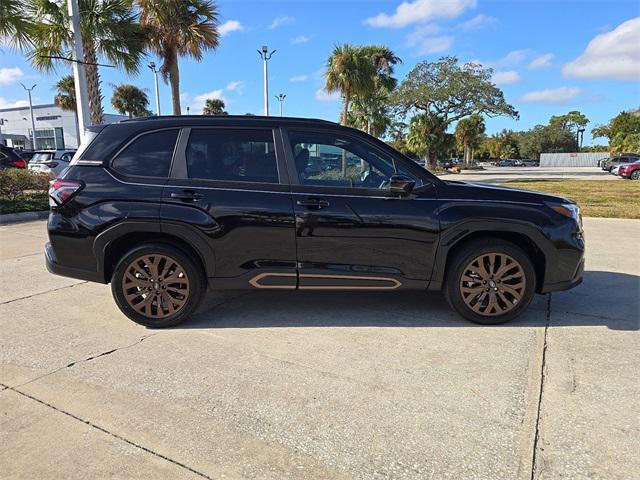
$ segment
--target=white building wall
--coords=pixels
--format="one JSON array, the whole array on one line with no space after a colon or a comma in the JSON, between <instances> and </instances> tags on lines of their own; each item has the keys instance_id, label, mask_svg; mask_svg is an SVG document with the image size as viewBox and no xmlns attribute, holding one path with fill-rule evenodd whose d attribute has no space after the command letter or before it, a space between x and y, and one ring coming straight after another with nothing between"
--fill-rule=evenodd
<instances>
[{"instance_id":1,"label":"white building wall","mask_svg":"<svg viewBox=\"0 0 640 480\"><path fill-rule=\"evenodd\" d=\"M609 157L608 152L585 152L581 153L542 153L540 157L540 167L591 167L598 166L600 161Z\"/></svg>"}]
</instances>

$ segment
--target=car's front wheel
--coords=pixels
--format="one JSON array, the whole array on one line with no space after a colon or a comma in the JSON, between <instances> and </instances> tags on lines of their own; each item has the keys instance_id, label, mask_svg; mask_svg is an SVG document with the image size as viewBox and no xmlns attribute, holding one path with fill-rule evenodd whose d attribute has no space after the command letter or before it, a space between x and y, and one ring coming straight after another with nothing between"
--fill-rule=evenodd
<instances>
[{"instance_id":1,"label":"car's front wheel","mask_svg":"<svg viewBox=\"0 0 640 480\"><path fill-rule=\"evenodd\" d=\"M500 324L514 319L524 311L531 301L535 292L535 272L533 264L525 252L512 243L500 239L486 238L467 244L456 253L446 273L444 294L451 307L466 319L479 324Z\"/></svg>"},{"instance_id":2,"label":"car's front wheel","mask_svg":"<svg viewBox=\"0 0 640 480\"><path fill-rule=\"evenodd\" d=\"M634 180L639 180L640 178L640 170L634 170L632 173L630 178Z\"/></svg>"},{"instance_id":3,"label":"car's front wheel","mask_svg":"<svg viewBox=\"0 0 640 480\"><path fill-rule=\"evenodd\" d=\"M202 295L204 282L202 274L191 257L176 247L160 243L149 243L137 247L130 251L118 262L111 280L112 293L119 308L128 317L135 322L148 327L159 328L174 326L186 320L198 306Z\"/></svg>"}]
</instances>

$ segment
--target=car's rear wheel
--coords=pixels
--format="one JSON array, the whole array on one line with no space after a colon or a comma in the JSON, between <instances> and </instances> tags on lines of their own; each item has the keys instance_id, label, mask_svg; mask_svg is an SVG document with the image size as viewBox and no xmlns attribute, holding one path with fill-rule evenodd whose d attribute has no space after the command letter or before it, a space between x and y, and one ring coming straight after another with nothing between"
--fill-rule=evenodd
<instances>
[{"instance_id":1,"label":"car's rear wheel","mask_svg":"<svg viewBox=\"0 0 640 480\"><path fill-rule=\"evenodd\" d=\"M520 315L527 307L531 301L535 292L535 270L531 260L525 252L510 242L499 239L486 238L466 245L456 253L447 272L444 291L446 299L452 308L465 318L473 322L483 324L497 324L509 321Z\"/></svg>"},{"instance_id":2,"label":"car's rear wheel","mask_svg":"<svg viewBox=\"0 0 640 480\"><path fill-rule=\"evenodd\" d=\"M154 243L139 246L127 253L119 262L115 269L111 280L112 292L118 306L125 315L135 322L148 327L161 328L176 325L186 320L198 306L203 290L203 276L192 258L178 248L166 244Z\"/></svg>"}]
</instances>

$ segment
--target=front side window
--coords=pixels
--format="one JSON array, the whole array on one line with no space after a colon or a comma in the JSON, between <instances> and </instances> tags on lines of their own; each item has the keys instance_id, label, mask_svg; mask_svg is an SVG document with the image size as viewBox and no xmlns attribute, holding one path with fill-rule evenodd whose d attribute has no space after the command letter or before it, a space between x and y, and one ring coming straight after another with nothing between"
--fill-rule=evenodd
<instances>
[{"instance_id":1,"label":"front side window","mask_svg":"<svg viewBox=\"0 0 640 480\"><path fill-rule=\"evenodd\" d=\"M192 129L186 149L186 161L188 178L193 179L223 181L235 181L265 183L278 183L278 172L272 131L268 129L248 129L205 128L201 129Z\"/></svg>"},{"instance_id":2,"label":"front side window","mask_svg":"<svg viewBox=\"0 0 640 480\"><path fill-rule=\"evenodd\" d=\"M289 135L295 166L299 182L304 185L335 187L377 189L388 190L390 177L396 173L406 175L416 180L416 187L423 185L423 181L407 171L402 166L397 164L391 156L374 148L363 142L346 137L342 137L329 133L293 131Z\"/></svg>"},{"instance_id":3,"label":"front side window","mask_svg":"<svg viewBox=\"0 0 640 480\"><path fill-rule=\"evenodd\" d=\"M173 129L171 130L163 130L145 134L137 138L116 156L112 163L112 167L116 170L126 175L168 178L179 129Z\"/></svg>"}]
</instances>

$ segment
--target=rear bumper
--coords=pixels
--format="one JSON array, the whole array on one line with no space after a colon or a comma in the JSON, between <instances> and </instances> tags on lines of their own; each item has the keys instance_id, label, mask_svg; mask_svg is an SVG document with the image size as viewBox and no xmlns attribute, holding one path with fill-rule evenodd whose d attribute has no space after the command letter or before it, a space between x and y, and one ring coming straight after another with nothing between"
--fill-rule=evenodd
<instances>
[{"instance_id":1,"label":"rear bumper","mask_svg":"<svg viewBox=\"0 0 640 480\"><path fill-rule=\"evenodd\" d=\"M45 262L47 270L52 274L84 280L94 282L105 283L102 275L95 271L80 269L64 266L58 263L54 250L50 242L47 242L45 246Z\"/></svg>"}]
</instances>

